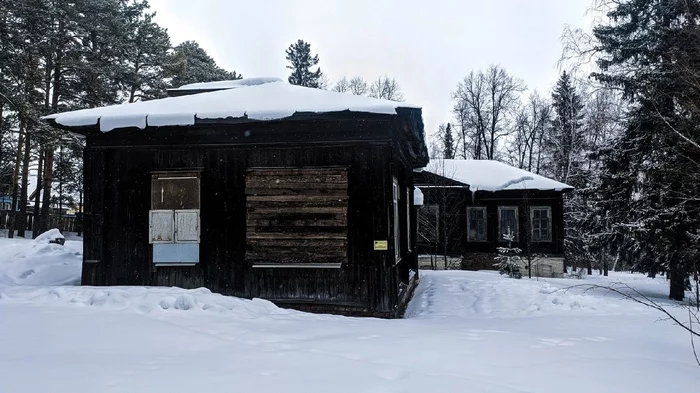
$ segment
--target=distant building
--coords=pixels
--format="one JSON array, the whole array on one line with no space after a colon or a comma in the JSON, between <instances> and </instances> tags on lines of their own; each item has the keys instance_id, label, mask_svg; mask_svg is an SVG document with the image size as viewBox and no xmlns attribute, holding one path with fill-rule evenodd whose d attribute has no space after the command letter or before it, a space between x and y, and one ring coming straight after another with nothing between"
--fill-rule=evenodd
<instances>
[{"instance_id":1,"label":"distant building","mask_svg":"<svg viewBox=\"0 0 700 393\"><path fill-rule=\"evenodd\" d=\"M10 210L12 206L12 197L8 195L0 195L0 210Z\"/></svg>"},{"instance_id":2,"label":"distant building","mask_svg":"<svg viewBox=\"0 0 700 393\"><path fill-rule=\"evenodd\" d=\"M439 253L463 257L462 267L466 269L492 269L497 247L508 244L505 237L508 233L514 237L513 246L522 249L522 258L533 257L533 276L557 276L563 274L564 235L563 194L572 190L571 186L556 181L497 161L481 160L433 160L424 170L416 174L415 183L424 196L423 205L419 210L418 235L420 253ZM523 264L523 274L528 275Z\"/></svg>"}]
</instances>

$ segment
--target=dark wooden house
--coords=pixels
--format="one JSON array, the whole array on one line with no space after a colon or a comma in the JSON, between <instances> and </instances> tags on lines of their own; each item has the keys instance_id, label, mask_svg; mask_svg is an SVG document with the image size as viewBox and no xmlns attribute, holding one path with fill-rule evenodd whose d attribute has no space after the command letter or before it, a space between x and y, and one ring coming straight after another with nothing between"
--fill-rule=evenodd
<instances>
[{"instance_id":1,"label":"dark wooden house","mask_svg":"<svg viewBox=\"0 0 700 393\"><path fill-rule=\"evenodd\" d=\"M442 254L462 257L462 269L493 269L494 259L498 247L510 245L521 249L523 259L531 258L532 275L545 276L558 276L564 272L564 236L563 197L572 187L548 178L495 161L483 160L433 160L427 168L416 175L415 185L424 195L424 205L419 208L418 249L421 254Z\"/></svg>"},{"instance_id":2,"label":"dark wooden house","mask_svg":"<svg viewBox=\"0 0 700 393\"><path fill-rule=\"evenodd\" d=\"M282 306L321 312L390 317L398 315L417 278L415 211L412 207L414 170L427 164L421 109L411 105L296 86L278 80L256 79L213 85L199 84L172 92L176 97L124 105L83 110L47 116L48 123L86 137L84 160L85 192L83 285L146 285L190 288L205 287L222 294L268 299Z\"/></svg>"}]
</instances>

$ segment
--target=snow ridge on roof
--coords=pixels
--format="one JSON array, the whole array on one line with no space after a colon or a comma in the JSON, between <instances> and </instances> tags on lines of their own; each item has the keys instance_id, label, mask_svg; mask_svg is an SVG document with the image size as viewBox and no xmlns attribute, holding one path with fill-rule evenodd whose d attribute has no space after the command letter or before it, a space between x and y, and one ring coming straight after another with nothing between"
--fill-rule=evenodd
<instances>
[{"instance_id":1,"label":"snow ridge on roof","mask_svg":"<svg viewBox=\"0 0 700 393\"><path fill-rule=\"evenodd\" d=\"M129 128L134 127L143 129L149 126L186 126L195 124L195 119L211 119L244 118L263 121L284 119L298 112L323 113L348 111L355 112L396 115L396 108L421 108L417 105L292 85L279 80L274 81L197 94L73 111L46 116L41 119L54 120L57 124L67 127L96 126L99 122L101 132L107 132L119 128Z\"/></svg>"},{"instance_id":2,"label":"snow ridge on roof","mask_svg":"<svg viewBox=\"0 0 700 393\"><path fill-rule=\"evenodd\" d=\"M197 83L187 84L170 90L176 91L189 90L216 90L237 88L249 86L255 86L275 82L282 82L282 79L274 77L255 77L253 78L247 78L235 80L229 80Z\"/></svg>"},{"instance_id":3,"label":"snow ridge on roof","mask_svg":"<svg viewBox=\"0 0 700 393\"><path fill-rule=\"evenodd\" d=\"M553 190L557 191L572 190L573 187L555 180L520 169L498 161L488 160L467 160L440 159L431 161L425 169L429 172L469 185L471 191L535 190Z\"/></svg>"}]
</instances>

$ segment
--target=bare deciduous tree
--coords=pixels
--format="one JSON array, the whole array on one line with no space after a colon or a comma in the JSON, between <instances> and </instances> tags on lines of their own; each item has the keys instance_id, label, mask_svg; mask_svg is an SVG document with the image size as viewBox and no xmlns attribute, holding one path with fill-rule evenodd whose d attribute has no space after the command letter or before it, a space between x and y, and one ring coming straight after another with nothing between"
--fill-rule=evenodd
<instances>
[{"instance_id":1,"label":"bare deciduous tree","mask_svg":"<svg viewBox=\"0 0 700 393\"><path fill-rule=\"evenodd\" d=\"M486 159L496 159L501 140L511 133L510 123L518 104L520 95L525 89L524 82L510 75L500 66L492 65L485 71L472 72L459 83L456 90L453 94L454 107L453 108L460 130L461 145L463 158ZM472 152L467 152L470 147Z\"/></svg>"},{"instance_id":2,"label":"bare deciduous tree","mask_svg":"<svg viewBox=\"0 0 700 393\"><path fill-rule=\"evenodd\" d=\"M368 94L368 86L366 81L361 77L354 77L349 81L348 88L350 93L355 95L359 95L363 96Z\"/></svg>"},{"instance_id":3,"label":"bare deciduous tree","mask_svg":"<svg viewBox=\"0 0 700 393\"><path fill-rule=\"evenodd\" d=\"M348 78L344 76L338 80L331 90L337 92L344 93L349 92L349 83Z\"/></svg>"},{"instance_id":4,"label":"bare deciduous tree","mask_svg":"<svg viewBox=\"0 0 700 393\"><path fill-rule=\"evenodd\" d=\"M515 117L514 124L513 136L510 149L511 161L515 166L532 172L539 173L541 160L541 149L545 131L551 121L551 105L535 91L529 97L527 102L520 107Z\"/></svg>"},{"instance_id":5,"label":"bare deciduous tree","mask_svg":"<svg viewBox=\"0 0 700 393\"><path fill-rule=\"evenodd\" d=\"M354 77L350 79L344 76L338 80L331 90L342 93L349 93L355 95L364 96L368 95L368 85L366 81L361 77Z\"/></svg>"},{"instance_id":6,"label":"bare deciduous tree","mask_svg":"<svg viewBox=\"0 0 700 393\"><path fill-rule=\"evenodd\" d=\"M369 87L369 96L371 97L395 101L402 101L404 98L399 85L395 78L390 78L385 75L376 79Z\"/></svg>"}]
</instances>

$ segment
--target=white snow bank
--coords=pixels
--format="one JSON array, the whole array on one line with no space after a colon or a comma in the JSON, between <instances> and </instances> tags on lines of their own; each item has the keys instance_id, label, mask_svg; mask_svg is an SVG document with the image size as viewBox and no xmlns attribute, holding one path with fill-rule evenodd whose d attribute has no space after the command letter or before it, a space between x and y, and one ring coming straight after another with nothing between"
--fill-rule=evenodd
<instances>
[{"instance_id":1,"label":"white snow bank","mask_svg":"<svg viewBox=\"0 0 700 393\"><path fill-rule=\"evenodd\" d=\"M131 311L139 313L184 311L199 312L234 312L237 318L256 318L262 315L285 315L298 312L279 308L271 302L261 299L255 299L249 300L212 293L208 288L202 288L189 290L173 287L147 287L125 286L100 287L80 286L74 287L66 286L56 287L39 287L28 289L17 287L7 287L3 290L2 301L15 304L23 304L29 302L33 304L42 304L83 306L107 310Z\"/></svg>"},{"instance_id":2,"label":"white snow bank","mask_svg":"<svg viewBox=\"0 0 700 393\"><path fill-rule=\"evenodd\" d=\"M274 77L256 77L254 78L247 78L236 80L231 80L197 83L187 84L170 90L178 91L179 90L214 90L238 88L248 86L253 86L275 82L282 82L282 79Z\"/></svg>"},{"instance_id":3,"label":"white snow bank","mask_svg":"<svg viewBox=\"0 0 700 393\"><path fill-rule=\"evenodd\" d=\"M554 190L558 191L574 189L571 186L509 165L501 162L490 160L468 160L439 159L431 160L426 168L429 172L469 185L472 192L480 190L487 191L518 190Z\"/></svg>"},{"instance_id":4,"label":"white snow bank","mask_svg":"<svg viewBox=\"0 0 700 393\"><path fill-rule=\"evenodd\" d=\"M5 286L28 285L34 286L41 285L58 285L75 284L80 282L82 259L82 241L66 241L64 245L49 243L49 240L64 237L56 228L39 235L36 239L9 238L0 238L0 287Z\"/></svg>"},{"instance_id":5,"label":"white snow bank","mask_svg":"<svg viewBox=\"0 0 700 393\"><path fill-rule=\"evenodd\" d=\"M41 234L34 239L34 243L39 244L49 244L52 240L61 239L65 239L64 235L57 229L53 228Z\"/></svg>"},{"instance_id":6,"label":"white snow bank","mask_svg":"<svg viewBox=\"0 0 700 393\"><path fill-rule=\"evenodd\" d=\"M621 281L660 295L669 288L663 279L651 280L640 275L618 274L608 277L590 277L585 280L513 280L491 272L421 272L421 281L409 309L411 318L400 320L327 316L281 310L263 301L248 301L220 296L201 289L187 291L173 288L15 287L6 289L0 297L0 386L2 392L54 393L166 391L172 393L217 390L230 385L241 391L307 393L332 392L463 392L490 393L691 392L700 380L687 333L669 322L660 321L657 313L604 293L561 291L567 285ZM583 307L571 306L577 300Z\"/></svg>"},{"instance_id":7,"label":"white snow bank","mask_svg":"<svg viewBox=\"0 0 700 393\"><path fill-rule=\"evenodd\" d=\"M50 115L42 118L55 120L58 124L69 127L100 125L100 130L104 132L119 128L135 127L142 129L148 126L178 126L193 125L196 119L248 118L261 121L283 119L291 116L298 112L323 113L345 111L395 115L398 107L420 108L414 105L403 103L292 85L285 82L279 81L178 97L171 97L155 100L88 109Z\"/></svg>"}]
</instances>

